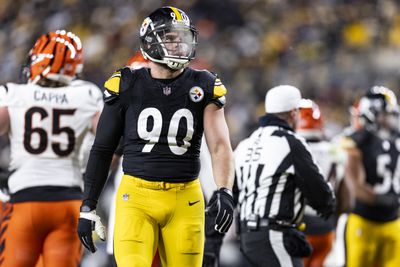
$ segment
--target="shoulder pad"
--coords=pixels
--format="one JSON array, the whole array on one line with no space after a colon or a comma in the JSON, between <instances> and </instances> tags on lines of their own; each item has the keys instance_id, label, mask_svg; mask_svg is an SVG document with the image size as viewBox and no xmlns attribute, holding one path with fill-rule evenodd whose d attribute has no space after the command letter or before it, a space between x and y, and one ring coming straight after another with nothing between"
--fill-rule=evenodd
<instances>
[{"instance_id":1,"label":"shoulder pad","mask_svg":"<svg viewBox=\"0 0 400 267\"><path fill-rule=\"evenodd\" d=\"M206 75L213 81L213 98L218 98L226 95L227 91L226 87L223 84L218 76L218 74L205 70Z\"/></svg>"},{"instance_id":2,"label":"shoulder pad","mask_svg":"<svg viewBox=\"0 0 400 267\"><path fill-rule=\"evenodd\" d=\"M105 102L108 102L116 98L123 92L127 90L130 86L131 81L133 77L132 72L133 72L130 68L126 67L121 69L120 69L112 74L110 78L104 83L104 88L105 88L103 96Z\"/></svg>"},{"instance_id":3,"label":"shoulder pad","mask_svg":"<svg viewBox=\"0 0 400 267\"><path fill-rule=\"evenodd\" d=\"M119 94L120 90L121 72L121 70L117 70L119 71L114 72L111 76L104 84L105 89L116 94Z\"/></svg>"},{"instance_id":4,"label":"shoulder pad","mask_svg":"<svg viewBox=\"0 0 400 267\"><path fill-rule=\"evenodd\" d=\"M218 98L222 97L226 95L227 91L226 87L222 84L221 80L217 77L215 80L214 84L213 95L214 98Z\"/></svg>"},{"instance_id":5,"label":"shoulder pad","mask_svg":"<svg viewBox=\"0 0 400 267\"><path fill-rule=\"evenodd\" d=\"M225 95L227 94L227 90L226 88L218 77L218 75L213 73L211 74L213 74L215 78L213 88L213 96L211 101L219 107L222 108L226 103L226 99Z\"/></svg>"},{"instance_id":6,"label":"shoulder pad","mask_svg":"<svg viewBox=\"0 0 400 267\"><path fill-rule=\"evenodd\" d=\"M210 102L215 104L219 107L223 107L224 106L226 101L225 96L227 92L227 90L218 77L218 75L207 70L194 70L198 77L197 79L199 79L205 83L208 89L208 91L210 95Z\"/></svg>"},{"instance_id":7,"label":"shoulder pad","mask_svg":"<svg viewBox=\"0 0 400 267\"><path fill-rule=\"evenodd\" d=\"M355 141L349 136L345 136L341 138L340 143L340 147L346 150L348 149L352 149L357 147L357 145Z\"/></svg>"},{"instance_id":8,"label":"shoulder pad","mask_svg":"<svg viewBox=\"0 0 400 267\"><path fill-rule=\"evenodd\" d=\"M368 144L369 141L372 136L371 132L367 131L369 130L362 129L358 129L360 130L357 130L347 137L351 138L355 145L355 147L359 147L360 148Z\"/></svg>"}]
</instances>

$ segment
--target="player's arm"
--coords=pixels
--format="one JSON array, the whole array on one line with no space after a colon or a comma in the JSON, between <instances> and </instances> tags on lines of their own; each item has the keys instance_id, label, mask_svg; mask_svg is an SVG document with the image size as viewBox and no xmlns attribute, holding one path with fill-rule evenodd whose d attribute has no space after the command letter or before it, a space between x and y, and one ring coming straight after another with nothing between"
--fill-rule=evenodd
<instances>
[{"instance_id":1,"label":"player's arm","mask_svg":"<svg viewBox=\"0 0 400 267\"><path fill-rule=\"evenodd\" d=\"M347 152L347 161L345 170L346 174L345 177L352 186L356 198L362 202L369 204L373 204L374 200L374 195L373 188L365 182L365 171L363 167L362 154L360 150L355 147L345 149Z\"/></svg>"},{"instance_id":2,"label":"player's arm","mask_svg":"<svg viewBox=\"0 0 400 267\"><path fill-rule=\"evenodd\" d=\"M110 104L106 103L99 119L96 132L96 136L90 153L86 170L85 181L83 206L87 206L95 210L98 199L107 179L110 165L114 152L118 145L124 126L123 124L122 111L119 103Z\"/></svg>"},{"instance_id":3,"label":"player's arm","mask_svg":"<svg viewBox=\"0 0 400 267\"><path fill-rule=\"evenodd\" d=\"M221 233L227 232L233 220L233 201L232 189L234 178L233 151L230 144L229 131L225 119L223 107L225 103L225 99L226 89L218 78L214 81L213 98L204 110L204 131L207 144L210 152L212 164L214 179L218 189L209 202L207 209L207 213L211 216L215 216L215 230Z\"/></svg>"},{"instance_id":4,"label":"player's arm","mask_svg":"<svg viewBox=\"0 0 400 267\"><path fill-rule=\"evenodd\" d=\"M291 151L291 155L295 172L295 182L307 200L307 203L316 210L322 217L327 218L333 213L336 202L332 188L325 180L313 158L305 143L296 138L295 136L289 135L287 138Z\"/></svg>"},{"instance_id":5,"label":"player's arm","mask_svg":"<svg viewBox=\"0 0 400 267\"><path fill-rule=\"evenodd\" d=\"M336 215L337 219L341 213L347 213L351 211L354 205L354 196L352 186L348 180L349 179L345 179L345 165L346 153L340 145L336 142L332 142L332 146L330 151L330 155L332 158L332 165L331 174L330 178L334 181L333 185L335 193L337 200Z\"/></svg>"},{"instance_id":6,"label":"player's arm","mask_svg":"<svg viewBox=\"0 0 400 267\"><path fill-rule=\"evenodd\" d=\"M105 104L98 121L95 140L90 153L85 175L84 186L84 198L82 203L80 217L78 225L78 234L83 245L92 252L96 252L92 237L92 230L96 230L101 239L105 238L105 231L101 224L99 216L96 215L95 211L99 197L107 180L109 169L114 152L117 147L123 132L124 126L124 108L120 96L121 92L119 86L122 74L118 71L118 75L113 75L105 84L104 98Z\"/></svg>"},{"instance_id":7,"label":"player's arm","mask_svg":"<svg viewBox=\"0 0 400 267\"><path fill-rule=\"evenodd\" d=\"M9 130L10 125L10 121L8 109L7 107L0 107L0 135L2 135L6 134Z\"/></svg>"},{"instance_id":8,"label":"player's arm","mask_svg":"<svg viewBox=\"0 0 400 267\"><path fill-rule=\"evenodd\" d=\"M355 196L357 200L370 205L385 206L394 207L398 205L398 197L393 194L376 194L373 189L373 187L366 182L366 177L365 170L363 165L362 154L361 150L354 146L347 148L347 153L348 157L346 167L346 175L345 179L348 179L352 189L354 190Z\"/></svg>"},{"instance_id":9,"label":"player's arm","mask_svg":"<svg viewBox=\"0 0 400 267\"><path fill-rule=\"evenodd\" d=\"M343 213L347 213L351 211L354 205L354 196L353 194L354 190L353 185L347 180L349 179L341 179L343 180L339 181L336 187L337 205L336 211L337 215L339 215Z\"/></svg>"},{"instance_id":10,"label":"player's arm","mask_svg":"<svg viewBox=\"0 0 400 267\"><path fill-rule=\"evenodd\" d=\"M225 120L224 109L210 103L206 108L204 114L204 129L207 145L209 149L212 161L213 173L216 184L218 188L224 187L232 190L234 176L233 155L232 149L230 144L229 131Z\"/></svg>"},{"instance_id":11,"label":"player's arm","mask_svg":"<svg viewBox=\"0 0 400 267\"><path fill-rule=\"evenodd\" d=\"M4 86L0 86L0 135L4 135L5 134L9 131L10 123L10 119L7 105L6 104L6 99L7 93L8 91L7 86L3 85Z\"/></svg>"}]
</instances>

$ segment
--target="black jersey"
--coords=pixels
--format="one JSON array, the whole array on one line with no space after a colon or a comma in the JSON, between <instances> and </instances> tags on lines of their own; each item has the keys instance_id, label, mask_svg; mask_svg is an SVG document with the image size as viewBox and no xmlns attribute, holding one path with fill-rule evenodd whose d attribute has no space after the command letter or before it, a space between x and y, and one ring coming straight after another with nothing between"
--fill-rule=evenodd
<instances>
[{"instance_id":1,"label":"black jersey","mask_svg":"<svg viewBox=\"0 0 400 267\"><path fill-rule=\"evenodd\" d=\"M354 141L356 146L361 150L364 169L365 171L365 182L372 186L375 193L378 194L386 194L391 193L396 194L400 190L399 185L399 170L396 170L398 164L400 139L382 139L372 132L365 130L359 130L350 135L350 138ZM356 200L355 208L353 212L365 218L370 220L382 222L394 220L397 218L397 209L379 206L369 205L360 201Z\"/></svg>"},{"instance_id":2,"label":"black jersey","mask_svg":"<svg viewBox=\"0 0 400 267\"><path fill-rule=\"evenodd\" d=\"M206 106L210 103L214 103L222 107L224 103L224 97L226 93L226 89L215 75L207 71L198 71L187 67L180 76L168 83L152 78L148 69L144 68L136 70L124 68L114 74L105 84L105 99L106 105L120 105L124 123L123 138L123 169L125 173L148 180L177 182L192 180L198 177L200 168L199 157L203 128L203 113Z\"/></svg>"}]
</instances>

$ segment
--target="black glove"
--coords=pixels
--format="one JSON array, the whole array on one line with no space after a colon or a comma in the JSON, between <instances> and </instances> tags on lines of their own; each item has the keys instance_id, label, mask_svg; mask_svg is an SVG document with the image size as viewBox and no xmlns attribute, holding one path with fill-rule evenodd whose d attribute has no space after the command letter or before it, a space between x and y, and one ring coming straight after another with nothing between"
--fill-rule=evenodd
<instances>
[{"instance_id":1,"label":"black glove","mask_svg":"<svg viewBox=\"0 0 400 267\"><path fill-rule=\"evenodd\" d=\"M376 195L375 200L375 204L378 206L391 208L395 209L399 207L399 196L396 196L398 195L391 193L387 193L389 194L384 194Z\"/></svg>"},{"instance_id":2,"label":"black glove","mask_svg":"<svg viewBox=\"0 0 400 267\"><path fill-rule=\"evenodd\" d=\"M208 213L209 216L216 216L215 223L215 230L221 233L226 233L231 225L233 220L233 214L234 210L233 205L234 201L232 193L229 189L225 188L221 188L215 192L212 197L206 209L206 214Z\"/></svg>"},{"instance_id":3,"label":"black glove","mask_svg":"<svg viewBox=\"0 0 400 267\"><path fill-rule=\"evenodd\" d=\"M81 208L80 217L78 223L78 228L77 230L79 238L84 247L93 253L97 250L94 244L92 235L92 231L96 231L97 234L102 241L105 241L106 237L106 230L104 226L101 222L100 217L96 214L95 210L91 210L88 206L82 206Z\"/></svg>"}]
</instances>

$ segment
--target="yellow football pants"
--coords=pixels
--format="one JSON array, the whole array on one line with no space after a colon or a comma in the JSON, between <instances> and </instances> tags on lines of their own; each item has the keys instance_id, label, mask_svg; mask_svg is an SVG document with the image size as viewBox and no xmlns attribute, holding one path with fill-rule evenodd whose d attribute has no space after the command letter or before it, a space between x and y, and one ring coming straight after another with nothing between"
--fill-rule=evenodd
<instances>
[{"instance_id":1,"label":"yellow football pants","mask_svg":"<svg viewBox=\"0 0 400 267\"><path fill-rule=\"evenodd\" d=\"M372 267L376 266L385 267L400 267L400 220L383 223L374 222L354 214L350 214L348 218L345 237L346 241L346 267Z\"/></svg>"},{"instance_id":2,"label":"yellow football pants","mask_svg":"<svg viewBox=\"0 0 400 267\"><path fill-rule=\"evenodd\" d=\"M158 247L163 267L201 267L202 263L204 244L204 200L199 180L183 183L152 182L127 175L123 175L116 197L116 218L114 232L114 252L118 267L151 267L153 258Z\"/></svg>"}]
</instances>

